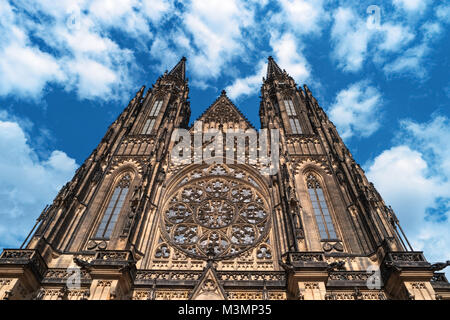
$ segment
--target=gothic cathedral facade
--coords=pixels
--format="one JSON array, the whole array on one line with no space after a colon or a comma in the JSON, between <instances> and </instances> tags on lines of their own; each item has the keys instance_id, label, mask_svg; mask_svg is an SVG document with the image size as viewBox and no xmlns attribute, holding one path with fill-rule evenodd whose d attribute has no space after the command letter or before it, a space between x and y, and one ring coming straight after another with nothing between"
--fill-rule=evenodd
<instances>
[{"instance_id":1,"label":"gothic cathedral facade","mask_svg":"<svg viewBox=\"0 0 450 320\"><path fill-rule=\"evenodd\" d=\"M103 139L49 206L44 209L21 249L4 249L0 256L0 299L80 300L113 299L149 300L154 299L209 299L282 300L286 299L347 300L413 299L420 300L450 299L450 286L442 270L446 264L430 264L421 252L413 251L392 209L388 207L355 161L330 120L306 86L302 88L269 57L266 77L263 81L259 114L262 130L279 132L279 144L270 151L277 154L276 171L263 175L259 161L242 160L220 161L226 154L210 154L210 160L194 158L192 163L173 163L172 152L177 140L173 138L175 130L186 129L196 143L196 134L213 129L225 133L232 130L256 130L223 92L191 127L185 58L158 79L151 89L142 88L108 129ZM262 145L248 140L241 152L262 151ZM206 153L210 142L200 140L200 154Z\"/></svg>"}]
</instances>

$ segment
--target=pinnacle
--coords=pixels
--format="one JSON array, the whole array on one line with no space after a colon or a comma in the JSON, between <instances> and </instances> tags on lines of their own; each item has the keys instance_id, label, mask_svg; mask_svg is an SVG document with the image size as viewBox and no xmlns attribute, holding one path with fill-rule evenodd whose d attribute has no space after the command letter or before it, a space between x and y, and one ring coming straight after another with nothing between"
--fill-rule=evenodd
<instances>
[{"instance_id":1,"label":"pinnacle","mask_svg":"<svg viewBox=\"0 0 450 320\"><path fill-rule=\"evenodd\" d=\"M283 74L282 70L281 69L277 64L271 55L270 57L269 55L268 60L267 75L267 79L275 75L279 75Z\"/></svg>"},{"instance_id":2,"label":"pinnacle","mask_svg":"<svg viewBox=\"0 0 450 320\"><path fill-rule=\"evenodd\" d=\"M185 76L186 60L187 60L186 57L183 56L179 62L177 64L169 73L169 75L175 76L184 81L185 80Z\"/></svg>"}]
</instances>

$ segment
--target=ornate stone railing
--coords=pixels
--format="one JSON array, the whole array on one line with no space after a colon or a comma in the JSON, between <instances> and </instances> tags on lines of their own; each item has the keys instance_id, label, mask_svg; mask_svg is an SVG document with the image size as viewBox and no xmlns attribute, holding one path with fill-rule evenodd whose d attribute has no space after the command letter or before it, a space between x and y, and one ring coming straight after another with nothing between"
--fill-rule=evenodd
<instances>
[{"instance_id":1,"label":"ornate stone railing","mask_svg":"<svg viewBox=\"0 0 450 320\"><path fill-rule=\"evenodd\" d=\"M287 257L287 262L293 263L294 262L325 262L325 257L323 253L324 252L288 252L283 255L283 257Z\"/></svg>"},{"instance_id":2,"label":"ornate stone railing","mask_svg":"<svg viewBox=\"0 0 450 320\"><path fill-rule=\"evenodd\" d=\"M201 271L172 270L139 270L136 274L135 282L139 283L139 282L143 283L150 282L168 280L193 281L198 280L202 273Z\"/></svg>"},{"instance_id":3,"label":"ornate stone railing","mask_svg":"<svg viewBox=\"0 0 450 320\"><path fill-rule=\"evenodd\" d=\"M0 256L0 267L6 268L11 266L30 267L35 274L38 278L42 278L48 268L45 262L37 250L29 249L5 249Z\"/></svg>"},{"instance_id":4,"label":"ornate stone railing","mask_svg":"<svg viewBox=\"0 0 450 320\"><path fill-rule=\"evenodd\" d=\"M388 252L385 257L384 262L386 266L393 266L402 268L403 267L430 267L431 265L426 260L422 252L406 251L408 252Z\"/></svg>"},{"instance_id":5,"label":"ornate stone railing","mask_svg":"<svg viewBox=\"0 0 450 320\"><path fill-rule=\"evenodd\" d=\"M282 255L282 261L288 266L295 268L313 268L326 269L328 265L323 252L289 252Z\"/></svg>"},{"instance_id":6,"label":"ornate stone railing","mask_svg":"<svg viewBox=\"0 0 450 320\"><path fill-rule=\"evenodd\" d=\"M406 262L426 262L426 260L422 252L389 252L387 255L391 261Z\"/></svg>"},{"instance_id":7,"label":"ornate stone railing","mask_svg":"<svg viewBox=\"0 0 450 320\"><path fill-rule=\"evenodd\" d=\"M257 272L247 271L219 271L218 274L219 280L226 281L268 281L266 282L273 281L285 281L286 277L284 272L271 271L267 272L261 272L255 271Z\"/></svg>"},{"instance_id":8,"label":"ornate stone railing","mask_svg":"<svg viewBox=\"0 0 450 320\"><path fill-rule=\"evenodd\" d=\"M98 251L95 256L93 261L102 261L117 262L122 261L120 262L127 261L134 261L134 257L130 251L113 250L109 250L107 251Z\"/></svg>"},{"instance_id":9,"label":"ornate stone railing","mask_svg":"<svg viewBox=\"0 0 450 320\"><path fill-rule=\"evenodd\" d=\"M69 268L68 269L58 268L51 268L53 269L48 269L43 278L42 283L49 283L47 284L53 283L58 284L63 283L61 284L66 283L69 279L74 273L74 271ZM87 284L91 282L91 278L89 274L86 270L80 270L79 273L81 284Z\"/></svg>"},{"instance_id":10,"label":"ornate stone railing","mask_svg":"<svg viewBox=\"0 0 450 320\"><path fill-rule=\"evenodd\" d=\"M200 278L202 271L171 270L170 270L138 270L136 274L135 284L151 284L157 281L160 285L166 281L170 281L178 285L182 284L189 285L194 283ZM262 285L265 281L269 285L276 282L276 285L280 285L285 282L286 279L285 272L269 271L268 272L262 271L258 271L254 272L250 271L217 271L217 275L219 280L225 283L233 283L237 284L241 282L249 283L250 282L258 282Z\"/></svg>"},{"instance_id":11,"label":"ornate stone railing","mask_svg":"<svg viewBox=\"0 0 450 320\"><path fill-rule=\"evenodd\" d=\"M336 272L330 272L329 275L328 279L332 281L367 281L367 280L372 274L373 273L368 273L364 271L338 271Z\"/></svg>"}]
</instances>

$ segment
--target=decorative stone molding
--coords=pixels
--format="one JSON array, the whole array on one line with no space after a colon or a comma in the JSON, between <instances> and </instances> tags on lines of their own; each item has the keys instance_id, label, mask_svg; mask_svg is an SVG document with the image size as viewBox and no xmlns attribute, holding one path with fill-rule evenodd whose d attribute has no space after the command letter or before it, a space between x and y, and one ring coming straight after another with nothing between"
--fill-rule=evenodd
<instances>
[{"instance_id":1,"label":"decorative stone molding","mask_svg":"<svg viewBox=\"0 0 450 320\"><path fill-rule=\"evenodd\" d=\"M324 251L328 253L333 251L342 252L343 252L344 248L341 241L322 241L322 247Z\"/></svg>"},{"instance_id":2,"label":"decorative stone molding","mask_svg":"<svg viewBox=\"0 0 450 320\"><path fill-rule=\"evenodd\" d=\"M309 166L318 167L328 174L331 174L331 169L328 163L326 156L297 156L293 155L295 156L291 156L291 163L293 164L294 172L297 174L301 173L303 170Z\"/></svg>"},{"instance_id":3,"label":"decorative stone molding","mask_svg":"<svg viewBox=\"0 0 450 320\"><path fill-rule=\"evenodd\" d=\"M335 272L330 272L329 275L329 281L367 281L367 280L372 274L373 273L368 273L364 271L339 271Z\"/></svg>"},{"instance_id":4,"label":"decorative stone molding","mask_svg":"<svg viewBox=\"0 0 450 320\"><path fill-rule=\"evenodd\" d=\"M114 157L110 166L106 174L110 174L121 167L128 165L129 165L135 168L141 177L147 166L148 157L140 156L117 156L115 157Z\"/></svg>"},{"instance_id":5,"label":"decorative stone molding","mask_svg":"<svg viewBox=\"0 0 450 320\"><path fill-rule=\"evenodd\" d=\"M96 240L92 239L88 241L87 246L86 245L87 250L104 250L107 248L108 244L108 242L104 240Z\"/></svg>"},{"instance_id":6,"label":"decorative stone molding","mask_svg":"<svg viewBox=\"0 0 450 320\"><path fill-rule=\"evenodd\" d=\"M42 281L43 284L65 284L69 278L74 274L66 269L60 268L50 268L52 269L48 269L43 278ZM88 284L91 282L91 278L87 270L81 270L80 269L79 274L81 278L80 280L81 284Z\"/></svg>"},{"instance_id":7,"label":"decorative stone molding","mask_svg":"<svg viewBox=\"0 0 450 320\"><path fill-rule=\"evenodd\" d=\"M347 291L348 292L335 292L337 291L330 292L325 295L325 300L386 300L387 298L384 292L380 291L376 290L378 291L374 291L354 292L356 291L351 292Z\"/></svg>"},{"instance_id":8,"label":"decorative stone molding","mask_svg":"<svg viewBox=\"0 0 450 320\"><path fill-rule=\"evenodd\" d=\"M188 291L163 290L159 290L155 292L156 298L156 300L184 300L188 299L189 293Z\"/></svg>"},{"instance_id":9,"label":"decorative stone molding","mask_svg":"<svg viewBox=\"0 0 450 320\"><path fill-rule=\"evenodd\" d=\"M25 249L5 249L0 256L0 269L6 269L10 267L20 267L22 268L29 267L38 279L42 278L47 269L47 265L37 250Z\"/></svg>"},{"instance_id":10,"label":"decorative stone molding","mask_svg":"<svg viewBox=\"0 0 450 320\"><path fill-rule=\"evenodd\" d=\"M284 263L294 268L314 268L325 269L328 267L328 263L327 263L323 252L289 252L282 255L282 260L283 258Z\"/></svg>"}]
</instances>

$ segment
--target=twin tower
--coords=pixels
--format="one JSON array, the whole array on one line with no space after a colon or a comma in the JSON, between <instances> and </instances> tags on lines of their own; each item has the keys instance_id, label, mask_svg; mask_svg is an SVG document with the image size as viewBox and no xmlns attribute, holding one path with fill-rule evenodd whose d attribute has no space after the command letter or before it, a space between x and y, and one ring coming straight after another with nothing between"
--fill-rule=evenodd
<instances>
[{"instance_id":1,"label":"twin tower","mask_svg":"<svg viewBox=\"0 0 450 320\"><path fill-rule=\"evenodd\" d=\"M261 90L260 114L261 128L278 139L267 139L265 147L257 140L245 139L244 148L236 147L234 138L224 149L241 150L230 159L227 153L211 155L214 161L173 162L173 147L183 139L174 139L174 132L185 128L195 144L196 135L200 134L200 153L209 149L214 140L201 139L203 133L213 130L225 133L238 130L247 132L255 129L223 92L200 117L196 125L189 127L190 109L185 57L170 71L159 77L151 89L141 88L108 130L100 143L37 220L35 227L20 249L5 249L0 256L0 299L76 300L81 299L243 299L247 300L320 299L338 300L421 299L450 299L450 286L441 270L446 264L429 264L421 252L413 251L402 231L394 213L384 202L344 144L335 127L306 86L302 88L269 56L267 71ZM256 151L269 151L277 171L262 175L261 161L238 156ZM190 153L189 143L180 152Z\"/></svg>"}]
</instances>

